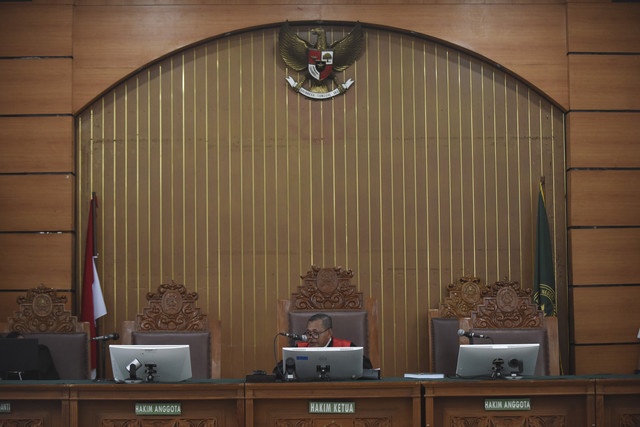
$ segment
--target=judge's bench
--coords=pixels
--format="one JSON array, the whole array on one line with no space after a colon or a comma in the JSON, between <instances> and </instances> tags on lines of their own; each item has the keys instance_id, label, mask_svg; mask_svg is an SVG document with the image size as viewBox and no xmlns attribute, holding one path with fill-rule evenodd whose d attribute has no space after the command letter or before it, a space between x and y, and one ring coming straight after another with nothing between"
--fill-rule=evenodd
<instances>
[{"instance_id":1,"label":"judge's bench","mask_svg":"<svg viewBox=\"0 0 640 427\"><path fill-rule=\"evenodd\" d=\"M640 376L625 376L571 376L508 380L415 379L393 378L374 380L335 382L294 382L250 383L243 380L196 380L179 383L120 384L87 380L67 381L0 381L0 426L69 426L74 427L97 426L451 426L474 425L579 426L640 426Z\"/></svg>"},{"instance_id":2,"label":"judge's bench","mask_svg":"<svg viewBox=\"0 0 640 427\"><path fill-rule=\"evenodd\" d=\"M44 381L0 381L0 426L260 426L526 426L640 426L640 375L616 376L609 375L569 376L557 375L553 355L557 338L544 322L530 323L547 334L549 354L547 374L513 379L465 379L449 375L437 379L384 378L352 381L277 381L272 378L219 379L219 355L206 349L219 347L217 325L207 321L193 305L195 298L180 285L172 283L159 288L158 293L149 293L150 312L168 312L156 308L167 306L174 316L186 316L206 326L198 335L207 335L202 358L204 377L175 383L117 383L111 380L93 381L83 377ZM509 302L528 298L514 282L504 281L485 288L477 278L462 278L449 287L449 296L429 318L434 346L454 353L463 339L448 333L446 341L438 342L435 323L454 330L461 327L484 332L486 313L504 313L499 298L510 295ZM318 299L314 293L318 286L349 296L336 301L356 301L345 305L355 308L356 316L366 313L366 319L375 319L364 330L368 331L368 352L375 367L379 365L379 349L375 326L376 305L352 290L349 271L313 269L303 278L305 282L291 298L283 303L282 328L295 333L295 313L301 307L316 311L307 301ZM130 330L147 332L149 323L161 324L157 319L142 315ZM40 289L36 297L22 301L25 308L41 306L38 301L56 299L46 298L48 290ZM439 359L435 351L430 360L431 371L448 372ZM26 315L17 315L13 325L20 327ZM75 364L88 371L86 358ZM489 332L496 335L504 325L497 325ZM164 336L166 331L148 331ZM59 340L70 332L55 335ZM539 317L537 310L526 310Z\"/></svg>"}]
</instances>

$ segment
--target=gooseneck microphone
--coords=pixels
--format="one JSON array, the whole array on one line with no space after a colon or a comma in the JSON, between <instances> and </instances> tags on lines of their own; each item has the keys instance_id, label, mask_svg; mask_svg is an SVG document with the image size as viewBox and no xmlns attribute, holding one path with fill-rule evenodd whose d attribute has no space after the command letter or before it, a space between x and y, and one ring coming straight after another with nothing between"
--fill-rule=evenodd
<instances>
[{"instance_id":1,"label":"gooseneck microphone","mask_svg":"<svg viewBox=\"0 0 640 427\"><path fill-rule=\"evenodd\" d=\"M100 341L115 340L119 339L119 334L117 333L113 333L111 334L105 335L91 338L91 341Z\"/></svg>"},{"instance_id":2,"label":"gooseneck microphone","mask_svg":"<svg viewBox=\"0 0 640 427\"><path fill-rule=\"evenodd\" d=\"M289 333L280 332L279 335L282 335L294 340L298 341L307 342L308 340L308 338L305 334L301 335Z\"/></svg>"},{"instance_id":3,"label":"gooseneck microphone","mask_svg":"<svg viewBox=\"0 0 640 427\"><path fill-rule=\"evenodd\" d=\"M491 339L489 336L469 331L466 331L462 329L459 329L457 333L460 337L464 336L468 338L476 338Z\"/></svg>"}]
</instances>

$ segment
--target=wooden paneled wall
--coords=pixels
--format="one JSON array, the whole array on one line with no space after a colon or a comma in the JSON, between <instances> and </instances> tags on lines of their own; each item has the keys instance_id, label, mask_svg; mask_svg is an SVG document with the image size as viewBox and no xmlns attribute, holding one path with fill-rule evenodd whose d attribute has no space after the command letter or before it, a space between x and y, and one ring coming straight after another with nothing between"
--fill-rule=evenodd
<instances>
[{"instance_id":1,"label":"wooden paneled wall","mask_svg":"<svg viewBox=\"0 0 640 427\"><path fill-rule=\"evenodd\" d=\"M563 108L568 108L566 29L566 3L561 0L542 0L539 5L532 2L507 1L502 4L479 4L474 0L451 1L446 4L436 1L395 0L389 1L334 0L325 4L291 0L272 3L268 0L250 0L234 6L226 0L199 0L186 4L182 0L168 1L160 5L153 0L76 0L74 11L74 111L78 111L114 83L148 63L179 49L208 38L249 28L281 22L286 19L291 22L320 20L340 22L359 22L411 31L446 41L483 56L512 71L543 91Z\"/></svg>"},{"instance_id":2,"label":"wooden paneled wall","mask_svg":"<svg viewBox=\"0 0 640 427\"><path fill-rule=\"evenodd\" d=\"M6 318L17 309L16 297L24 294L24 290L43 284L58 289L60 294L67 296L67 307L74 310L75 274L75 175L72 103L72 5L63 3L53 4L1 3L0 11L0 278L0 322L6 322Z\"/></svg>"},{"instance_id":3,"label":"wooden paneled wall","mask_svg":"<svg viewBox=\"0 0 640 427\"><path fill-rule=\"evenodd\" d=\"M628 373L637 368L640 352L637 336L640 325L640 269L638 260L640 252L640 186L640 86L638 78L640 69L640 4L576 4L570 3L567 10L568 30L570 109L568 116L568 230L571 257L572 339L572 353L576 374L599 372Z\"/></svg>"},{"instance_id":4,"label":"wooden paneled wall","mask_svg":"<svg viewBox=\"0 0 640 427\"><path fill-rule=\"evenodd\" d=\"M418 369L429 350L420 338L427 335L424 307L437 306L446 285L462 275L478 275L491 282L509 276L531 289L539 177L544 176L561 303L566 301L564 113L519 80L466 53L413 35L366 27L366 51L347 72L337 74L339 81L356 81L346 94L327 101L311 101L292 91L285 82L288 71L277 53L279 25L218 39L181 51L136 73L81 112L78 118L78 197L85 200L94 191L103 197L99 211L99 266L110 313L104 324L111 329L143 308L147 292L173 279L201 293L200 306L222 321L223 376L238 376L254 367L270 370L278 299L289 297L311 265L347 267L355 272L355 282L365 294L380 301L382 370L391 376ZM342 38L351 28L325 26L328 42ZM311 40L311 26L296 27L302 37ZM87 207L80 205L79 223L86 223Z\"/></svg>"},{"instance_id":5,"label":"wooden paneled wall","mask_svg":"<svg viewBox=\"0 0 640 427\"><path fill-rule=\"evenodd\" d=\"M75 258L83 225L76 221L75 198L76 165L72 116L118 81L155 59L198 41L230 31L289 20L326 20L357 21L403 29L443 39L493 60L538 87L569 112L567 117L568 209L582 223L569 223L569 274L575 298L560 316L579 332L585 319L571 317L609 294L637 302L637 223L634 202L623 195L634 183L620 184L623 173L633 173L638 166L638 85L639 5L631 3L550 1L530 5L519 2L495 4L459 1L446 3L398 1L362 4L358 1L338 0L326 5L292 1L273 4L266 0L233 5L226 1L200 0L187 5L182 2L76 0L34 0L33 2L0 3L0 172L3 181L0 198L2 256L0 260L0 317L8 315L19 291L42 283L74 292L79 271ZM629 309L624 329L607 313L628 309L602 304L596 343L584 341L585 334L575 332L575 358L564 365L578 372L629 372L635 365L639 346L635 336L639 311ZM590 219L575 208L594 205L592 198L584 201L573 192L596 180L606 185ZM614 209L610 219L596 212L610 203L606 180L611 179L611 187L620 210L631 209L626 217ZM29 201L29 196L44 197L43 205ZM623 294L611 294L604 285L612 285ZM234 322L243 322L242 317L233 317ZM602 293L595 297L588 290Z\"/></svg>"}]
</instances>

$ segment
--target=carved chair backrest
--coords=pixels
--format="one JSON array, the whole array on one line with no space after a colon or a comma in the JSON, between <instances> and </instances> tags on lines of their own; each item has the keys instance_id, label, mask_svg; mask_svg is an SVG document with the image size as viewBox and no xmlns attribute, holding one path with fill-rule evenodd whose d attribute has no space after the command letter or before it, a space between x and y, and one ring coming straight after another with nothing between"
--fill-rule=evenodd
<instances>
[{"instance_id":1,"label":"carved chair backrest","mask_svg":"<svg viewBox=\"0 0 640 427\"><path fill-rule=\"evenodd\" d=\"M540 348L536 370L537 375L560 375L558 332L556 317L545 317L543 313L533 301L533 291L529 289L523 289L518 282L505 279L489 285L483 293L483 302L471 313L470 330L477 333L491 336L494 343L540 343Z\"/></svg>"},{"instance_id":2,"label":"carved chair backrest","mask_svg":"<svg viewBox=\"0 0 640 427\"><path fill-rule=\"evenodd\" d=\"M278 323L279 331L300 334L305 330L308 318L314 314L322 312L332 317L334 337L352 341L353 343L364 347L364 351L371 361L374 367L380 367L380 353L379 346L377 301L372 298L365 298L362 292L358 291L356 285L352 284L353 272L340 267L322 268L313 265L310 270L301 277L302 283L288 300L280 300L278 308Z\"/></svg>"},{"instance_id":3,"label":"carved chair backrest","mask_svg":"<svg viewBox=\"0 0 640 427\"><path fill-rule=\"evenodd\" d=\"M189 292L184 285L172 281L168 284L162 284L158 287L157 292L149 292L146 297L148 302L148 307L144 308L142 313L137 315L136 322L136 331L204 331L208 330L207 314L201 314L201 310L194 305L199 295L195 292Z\"/></svg>"},{"instance_id":4,"label":"carved chair backrest","mask_svg":"<svg viewBox=\"0 0 640 427\"><path fill-rule=\"evenodd\" d=\"M539 328L543 326L543 313L532 300L532 289L522 289L517 281L502 280L488 286L482 293L482 301L471 314L471 327L476 328Z\"/></svg>"},{"instance_id":5,"label":"carved chair backrest","mask_svg":"<svg viewBox=\"0 0 640 427\"><path fill-rule=\"evenodd\" d=\"M65 309L66 300L66 296L58 296L55 289L41 285L27 291L27 295L18 297L17 302L19 306L19 310L14 313L14 317L9 318L9 326L12 331L24 333L66 333L78 331L78 322L76 316L71 315L71 312Z\"/></svg>"},{"instance_id":6,"label":"carved chair backrest","mask_svg":"<svg viewBox=\"0 0 640 427\"><path fill-rule=\"evenodd\" d=\"M447 285L448 294L439 305L439 317L448 318L468 318L478 305L482 303L482 295L486 288L480 277L472 276L464 276L459 278L456 282Z\"/></svg>"}]
</instances>

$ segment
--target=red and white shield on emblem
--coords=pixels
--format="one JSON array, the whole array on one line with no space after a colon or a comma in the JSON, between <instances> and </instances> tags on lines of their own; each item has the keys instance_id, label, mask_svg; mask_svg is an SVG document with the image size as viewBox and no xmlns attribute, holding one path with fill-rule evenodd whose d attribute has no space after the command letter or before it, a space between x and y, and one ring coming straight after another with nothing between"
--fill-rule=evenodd
<instances>
[{"instance_id":1,"label":"red and white shield on emblem","mask_svg":"<svg viewBox=\"0 0 640 427\"><path fill-rule=\"evenodd\" d=\"M312 77L319 81L321 81L328 77L332 73L333 59L333 50L324 50L308 49L308 69Z\"/></svg>"}]
</instances>

